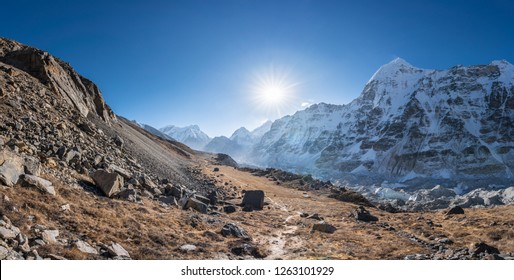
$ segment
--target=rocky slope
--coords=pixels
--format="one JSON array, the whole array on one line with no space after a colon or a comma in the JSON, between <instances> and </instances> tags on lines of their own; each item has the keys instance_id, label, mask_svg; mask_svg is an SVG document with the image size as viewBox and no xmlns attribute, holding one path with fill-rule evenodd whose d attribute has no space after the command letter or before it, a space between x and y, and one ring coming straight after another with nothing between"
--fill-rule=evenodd
<instances>
[{"instance_id":1,"label":"rocky slope","mask_svg":"<svg viewBox=\"0 0 514 280\"><path fill-rule=\"evenodd\" d=\"M417 68L400 59L396 59L378 70L368 82L360 96L348 105L315 104L304 110L275 121L269 131L254 148L251 158L255 164L314 174L320 177L353 184L369 185L395 182L397 187L430 188L438 184L451 188L457 187L461 189L493 186L512 186L514 179L512 173L514 166L514 131L511 125L514 121L514 66L505 61L495 61L487 65L457 66L447 70L430 70Z\"/></svg>"},{"instance_id":2,"label":"rocky slope","mask_svg":"<svg viewBox=\"0 0 514 280\"><path fill-rule=\"evenodd\" d=\"M197 152L178 142L158 137L120 116L115 116L103 100L99 90L65 63L46 53L0 37L0 259L264 259L490 259L512 259L514 250L512 205L490 209L454 209L435 212L402 212L390 205L377 208L361 195L349 189L341 189L308 176L297 175L274 169L262 170L238 169L231 157Z\"/></svg>"}]
</instances>

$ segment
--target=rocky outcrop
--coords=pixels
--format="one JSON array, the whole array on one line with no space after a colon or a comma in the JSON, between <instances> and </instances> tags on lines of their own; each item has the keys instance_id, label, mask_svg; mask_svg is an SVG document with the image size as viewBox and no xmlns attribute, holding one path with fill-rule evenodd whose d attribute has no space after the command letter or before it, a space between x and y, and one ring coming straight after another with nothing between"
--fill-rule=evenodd
<instances>
[{"instance_id":1,"label":"rocky outcrop","mask_svg":"<svg viewBox=\"0 0 514 280\"><path fill-rule=\"evenodd\" d=\"M27 73L37 79L50 90L62 98L68 103L76 108L82 116L86 117L91 113L95 114L101 117L105 122L109 123L117 119L111 109L106 105L99 89L94 83L76 73L70 65L44 51L15 42L4 38L0 38L0 62L13 66Z\"/></svg>"},{"instance_id":2,"label":"rocky outcrop","mask_svg":"<svg viewBox=\"0 0 514 280\"><path fill-rule=\"evenodd\" d=\"M111 173L104 170L96 170L91 176L97 185L102 191L106 196L111 197L116 194L120 191L124 184L123 177L115 173Z\"/></svg>"}]
</instances>

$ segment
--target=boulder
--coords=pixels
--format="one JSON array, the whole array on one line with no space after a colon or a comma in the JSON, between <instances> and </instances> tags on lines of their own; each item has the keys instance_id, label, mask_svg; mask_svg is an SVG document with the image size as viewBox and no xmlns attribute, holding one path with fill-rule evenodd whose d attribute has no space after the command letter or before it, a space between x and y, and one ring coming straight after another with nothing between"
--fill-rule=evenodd
<instances>
[{"instance_id":1,"label":"boulder","mask_svg":"<svg viewBox=\"0 0 514 280\"><path fill-rule=\"evenodd\" d=\"M74 243L74 247L75 247L80 251L84 253L93 254L98 254L98 250L86 242L79 240L78 240Z\"/></svg>"},{"instance_id":2,"label":"boulder","mask_svg":"<svg viewBox=\"0 0 514 280\"><path fill-rule=\"evenodd\" d=\"M500 252L498 249L483 242L479 242L481 243L476 243L473 245L471 250L472 254L473 254L477 255L481 253L494 254L500 254Z\"/></svg>"},{"instance_id":3,"label":"boulder","mask_svg":"<svg viewBox=\"0 0 514 280\"><path fill-rule=\"evenodd\" d=\"M112 171L117 173L123 177L123 178L127 180L131 179L132 175L131 172L125 169L113 164L110 164L108 167L108 169L112 170Z\"/></svg>"},{"instance_id":4,"label":"boulder","mask_svg":"<svg viewBox=\"0 0 514 280\"><path fill-rule=\"evenodd\" d=\"M111 197L119 192L124 183L123 177L115 173L108 172L101 169L94 172L91 176L95 182L95 183L104 193L107 197Z\"/></svg>"},{"instance_id":5,"label":"boulder","mask_svg":"<svg viewBox=\"0 0 514 280\"><path fill-rule=\"evenodd\" d=\"M218 192L217 192L213 190L213 191L210 192L207 197L209 198L211 206L212 205L216 205L218 202L218 196L219 198Z\"/></svg>"},{"instance_id":6,"label":"boulder","mask_svg":"<svg viewBox=\"0 0 514 280\"><path fill-rule=\"evenodd\" d=\"M206 214L208 211L208 206L204 203L198 200L193 197L190 197L184 206L183 209L186 209L184 210L191 208L201 213Z\"/></svg>"},{"instance_id":7,"label":"boulder","mask_svg":"<svg viewBox=\"0 0 514 280\"><path fill-rule=\"evenodd\" d=\"M455 206L451 208L446 214L447 215L448 215L465 214L464 209L462 207L458 206Z\"/></svg>"},{"instance_id":8,"label":"boulder","mask_svg":"<svg viewBox=\"0 0 514 280\"><path fill-rule=\"evenodd\" d=\"M231 236L232 236L249 240L250 238L250 236L242 229L233 223L229 223L224 225L221 231L221 233L224 237Z\"/></svg>"},{"instance_id":9,"label":"boulder","mask_svg":"<svg viewBox=\"0 0 514 280\"><path fill-rule=\"evenodd\" d=\"M320 223L314 224L312 230L317 231L323 232L326 233L334 233L337 229L336 227L330 224L324 222Z\"/></svg>"},{"instance_id":10,"label":"boulder","mask_svg":"<svg viewBox=\"0 0 514 280\"><path fill-rule=\"evenodd\" d=\"M260 190L250 190L245 192L242 203L243 206L251 206L253 210L262 210L264 205L264 198L265 196L264 191Z\"/></svg>"},{"instance_id":11,"label":"boulder","mask_svg":"<svg viewBox=\"0 0 514 280\"><path fill-rule=\"evenodd\" d=\"M144 174L141 177L142 184L147 190L151 191L153 189L157 188L157 186L151 179L148 175Z\"/></svg>"},{"instance_id":12,"label":"boulder","mask_svg":"<svg viewBox=\"0 0 514 280\"><path fill-rule=\"evenodd\" d=\"M178 199L180 199L182 196L183 192L183 188L182 188L179 186L172 186L169 190L168 192L173 196Z\"/></svg>"},{"instance_id":13,"label":"boulder","mask_svg":"<svg viewBox=\"0 0 514 280\"><path fill-rule=\"evenodd\" d=\"M22 180L22 185L25 187L34 187L46 193L48 193L55 196L56 192L54 187L51 182L45 179L32 175L23 175Z\"/></svg>"},{"instance_id":14,"label":"boulder","mask_svg":"<svg viewBox=\"0 0 514 280\"><path fill-rule=\"evenodd\" d=\"M352 212L352 216L357 220L365 222L374 222L378 221L378 218L374 216L367 210L362 206L360 206Z\"/></svg>"},{"instance_id":15,"label":"boulder","mask_svg":"<svg viewBox=\"0 0 514 280\"><path fill-rule=\"evenodd\" d=\"M124 249L120 244L113 242L112 241L112 245L107 247L108 251L112 256L117 257L125 257L130 258L130 256L127 250Z\"/></svg>"}]
</instances>

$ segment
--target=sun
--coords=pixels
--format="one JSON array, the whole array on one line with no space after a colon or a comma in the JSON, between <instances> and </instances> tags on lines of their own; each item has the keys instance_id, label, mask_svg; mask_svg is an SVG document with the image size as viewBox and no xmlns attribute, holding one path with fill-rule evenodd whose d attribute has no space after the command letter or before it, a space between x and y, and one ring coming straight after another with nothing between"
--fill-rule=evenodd
<instances>
[{"instance_id":1,"label":"sun","mask_svg":"<svg viewBox=\"0 0 514 280\"><path fill-rule=\"evenodd\" d=\"M252 88L251 89L252 99L259 109L267 111L268 115L272 115L278 117L282 116L282 112L293 104L294 100L294 96L297 89L298 83L293 80L291 76L291 71L286 68L280 68L276 66L272 66L260 71L254 76Z\"/></svg>"}]
</instances>

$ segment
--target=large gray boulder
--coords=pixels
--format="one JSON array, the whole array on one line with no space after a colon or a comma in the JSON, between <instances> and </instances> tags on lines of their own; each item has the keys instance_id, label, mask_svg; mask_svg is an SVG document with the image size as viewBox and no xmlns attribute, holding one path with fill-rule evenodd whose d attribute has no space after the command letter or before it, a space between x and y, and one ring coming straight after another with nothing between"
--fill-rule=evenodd
<instances>
[{"instance_id":1,"label":"large gray boulder","mask_svg":"<svg viewBox=\"0 0 514 280\"><path fill-rule=\"evenodd\" d=\"M252 208L254 210L262 210L264 205L264 198L265 196L264 191L260 190L250 190L245 192L242 203L243 206L248 206Z\"/></svg>"},{"instance_id":2,"label":"large gray boulder","mask_svg":"<svg viewBox=\"0 0 514 280\"><path fill-rule=\"evenodd\" d=\"M121 188L124 184L124 180L123 177L116 173L107 172L107 171L101 169L94 172L91 176L95 182L95 183L104 193L107 197L111 197L119 192Z\"/></svg>"},{"instance_id":3,"label":"large gray boulder","mask_svg":"<svg viewBox=\"0 0 514 280\"><path fill-rule=\"evenodd\" d=\"M336 227L330 224L324 222L320 223L314 224L312 230L314 231L318 231L326 233L334 233L337 229Z\"/></svg>"}]
</instances>

